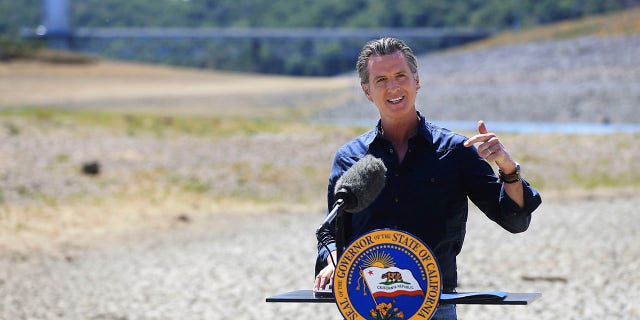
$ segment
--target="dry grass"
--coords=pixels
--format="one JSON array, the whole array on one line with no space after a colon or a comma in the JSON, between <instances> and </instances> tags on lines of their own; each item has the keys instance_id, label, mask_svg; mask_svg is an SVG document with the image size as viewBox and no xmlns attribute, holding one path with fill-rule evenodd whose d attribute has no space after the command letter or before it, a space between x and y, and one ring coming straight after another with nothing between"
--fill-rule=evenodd
<instances>
[{"instance_id":1,"label":"dry grass","mask_svg":"<svg viewBox=\"0 0 640 320\"><path fill-rule=\"evenodd\" d=\"M640 166L635 160L640 156L640 147L632 142L640 136L640 134L627 133L602 135L571 135L557 134L535 135L508 135L503 137L504 143L523 165L524 173L533 184L548 194L560 196L597 194L601 192L608 195L607 190L619 190L622 197L631 194L622 190L639 190Z\"/></svg>"},{"instance_id":2,"label":"dry grass","mask_svg":"<svg viewBox=\"0 0 640 320\"><path fill-rule=\"evenodd\" d=\"M198 114L252 117L288 117L302 115L310 109L334 104L345 96L350 88L351 79L341 78L304 78L250 75L153 66L101 60L83 64L53 64L36 60L0 63L0 106L43 106L75 109L80 108L134 112L159 112L166 115L177 114Z\"/></svg>"}]
</instances>

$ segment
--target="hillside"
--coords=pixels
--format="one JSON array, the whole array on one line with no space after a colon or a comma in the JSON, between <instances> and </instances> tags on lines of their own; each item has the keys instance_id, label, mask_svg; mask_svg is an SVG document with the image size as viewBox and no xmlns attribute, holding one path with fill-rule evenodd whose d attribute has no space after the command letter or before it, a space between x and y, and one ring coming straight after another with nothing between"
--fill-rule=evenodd
<instances>
[{"instance_id":1,"label":"hillside","mask_svg":"<svg viewBox=\"0 0 640 320\"><path fill-rule=\"evenodd\" d=\"M271 76L219 72L138 64L99 59L70 63L52 63L35 58L35 60L17 60L0 64L0 107L54 107L68 109L114 110L120 112L149 112L168 114L223 116L270 117L290 117L311 108L334 103L348 85L347 80L338 78L303 78Z\"/></svg>"},{"instance_id":2,"label":"hillside","mask_svg":"<svg viewBox=\"0 0 640 320\"><path fill-rule=\"evenodd\" d=\"M636 112L640 99L640 8L615 14L605 15L558 23L519 32L505 32L491 38L450 50L418 57L422 88L417 100L418 108L433 121L463 120L516 121L613 123L640 123L640 113ZM320 112L318 117L331 121L342 119L346 121L369 122L376 118L376 111L362 95L358 86L353 85L351 100L335 109ZM349 77L356 78L356 73L349 73Z\"/></svg>"},{"instance_id":3,"label":"hillside","mask_svg":"<svg viewBox=\"0 0 640 320\"><path fill-rule=\"evenodd\" d=\"M420 57L418 62L422 87L417 100L418 108L433 121L464 120L565 122L618 123L640 123L640 115L637 111L640 100L640 34L616 37L601 37L589 36L573 39L545 41L439 53ZM321 112L318 116L329 121L351 119L361 124L365 118L373 121L377 114L375 108L365 98L355 84L351 100L335 109ZM350 76L357 82L355 73Z\"/></svg>"}]
</instances>

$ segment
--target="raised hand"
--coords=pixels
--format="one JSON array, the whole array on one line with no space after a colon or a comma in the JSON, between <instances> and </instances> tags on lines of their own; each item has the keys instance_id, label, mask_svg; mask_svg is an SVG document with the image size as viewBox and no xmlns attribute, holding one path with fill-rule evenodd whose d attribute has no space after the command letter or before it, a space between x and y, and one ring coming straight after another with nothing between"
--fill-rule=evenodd
<instances>
[{"instance_id":1,"label":"raised hand","mask_svg":"<svg viewBox=\"0 0 640 320\"><path fill-rule=\"evenodd\" d=\"M464 144L465 147L469 147L477 143L480 143L477 147L479 155L487 161L494 162L505 172L514 172L516 164L507 151L496 134L487 130L484 121L480 120L477 125L479 134L473 136L467 140Z\"/></svg>"}]
</instances>

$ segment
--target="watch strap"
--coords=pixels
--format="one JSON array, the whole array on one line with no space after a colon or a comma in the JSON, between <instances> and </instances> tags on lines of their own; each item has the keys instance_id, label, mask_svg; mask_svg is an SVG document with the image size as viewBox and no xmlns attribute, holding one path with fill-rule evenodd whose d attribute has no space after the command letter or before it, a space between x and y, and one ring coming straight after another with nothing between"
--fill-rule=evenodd
<instances>
[{"instance_id":1,"label":"watch strap","mask_svg":"<svg viewBox=\"0 0 640 320\"><path fill-rule=\"evenodd\" d=\"M499 168L499 178L500 182L506 183L509 184L515 183L521 180L520 170L520 166L517 162L516 165L516 170L515 172L510 174L506 174L501 170Z\"/></svg>"}]
</instances>

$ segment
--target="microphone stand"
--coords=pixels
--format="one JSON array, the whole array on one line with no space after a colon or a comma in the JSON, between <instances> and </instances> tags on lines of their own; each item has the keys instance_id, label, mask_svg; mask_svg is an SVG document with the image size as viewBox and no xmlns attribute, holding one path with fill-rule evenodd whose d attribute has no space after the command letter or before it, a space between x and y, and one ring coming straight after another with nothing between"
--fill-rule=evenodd
<instances>
[{"instance_id":1,"label":"microphone stand","mask_svg":"<svg viewBox=\"0 0 640 320\"><path fill-rule=\"evenodd\" d=\"M335 203L333 208L322 223L319 226L316 231L316 236L320 242L326 245L319 235L320 230L323 228L331 228L331 224L335 219L335 228L334 228L336 248L337 258L340 258L346 246L346 242L351 232L351 225L352 217L351 213L346 212L345 208L349 206L346 203L354 200L346 195L338 198Z\"/></svg>"},{"instance_id":2,"label":"microphone stand","mask_svg":"<svg viewBox=\"0 0 640 320\"><path fill-rule=\"evenodd\" d=\"M343 187L336 191L335 195L338 199L337 203L338 209L336 219L335 234L337 259L339 260L347 244L347 240L351 232L352 224L352 214L345 211L345 208L353 208L358 201L354 194L348 189Z\"/></svg>"},{"instance_id":3,"label":"microphone stand","mask_svg":"<svg viewBox=\"0 0 640 320\"><path fill-rule=\"evenodd\" d=\"M343 187L336 192L335 197L337 198L331 211L316 230L316 236L319 242L326 247L325 239L321 239L320 234L320 230L323 228L330 228L333 220L336 220L334 231L336 247L337 259L340 258L346 246L346 242L351 233L352 225L352 214L344 211L348 208L353 208L357 201L357 199L349 189ZM337 260L333 262L337 264Z\"/></svg>"},{"instance_id":4,"label":"microphone stand","mask_svg":"<svg viewBox=\"0 0 640 320\"><path fill-rule=\"evenodd\" d=\"M352 214L341 209L337 216L335 231L336 237L336 249L337 255L338 261L346 247L346 242L350 235L352 226Z\"/></svg>"}]
</instances>

